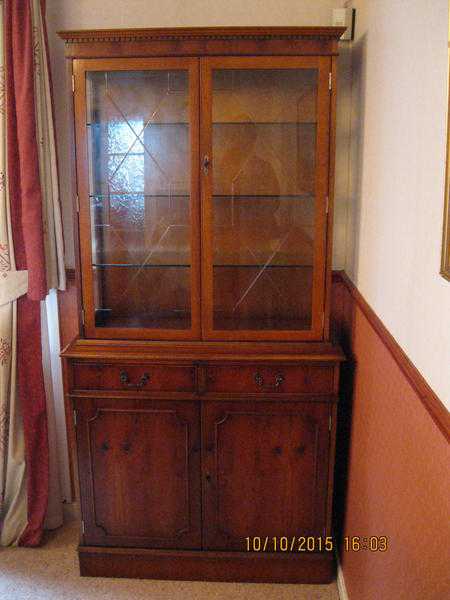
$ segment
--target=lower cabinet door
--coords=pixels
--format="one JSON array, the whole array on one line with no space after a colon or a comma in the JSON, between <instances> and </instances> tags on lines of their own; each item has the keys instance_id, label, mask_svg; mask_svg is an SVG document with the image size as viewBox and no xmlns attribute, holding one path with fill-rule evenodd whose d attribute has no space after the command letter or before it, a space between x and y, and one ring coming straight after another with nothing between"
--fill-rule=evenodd
<instances>
[{"instance_id":1,"label":"lower cabinet door","mask_svg":"<svg viewBox=\"0 0 450 600\"><path fill-rule=\"evenodd\" d=\"M201 502L199 416L198 406L192 402L161 401L134 399L79 398L76 400L78 460L85 545L145 547L154 548L201 548Z\"/></svg>"},{"instance_id":2,"label":"lower cabinet door","mask_svg":"<svg viewBox=\"0 0 450 600\"><path fill-rule=\"evenodd\" d=\"M306 549L301 538L305 536L324 537L326 531L329 446L329 425L330 405L325 403L299 402L211 401L203 405L203 491L204 513L203 542L205 548L219 550L302 551ZM317 541L317 550L321 542Z\"/></svg>"}]
</instances>

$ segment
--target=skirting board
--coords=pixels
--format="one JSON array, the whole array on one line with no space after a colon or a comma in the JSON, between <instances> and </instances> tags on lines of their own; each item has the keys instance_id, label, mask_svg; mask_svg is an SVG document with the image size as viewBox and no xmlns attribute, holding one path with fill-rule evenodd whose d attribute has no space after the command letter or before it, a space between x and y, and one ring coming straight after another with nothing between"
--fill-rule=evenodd
<instances>
[{"instance_id":1,"label":"skirting board","mask_svg":"<svg viewBox=\"0 0 450 600\"><path fill-rule=\"evenodd\" d=\"M341 565L338 552L336 552L337 575L336 581L340 600L349 600L349 597L346 588L343 571Z\"/></svg>"}]
</instances>

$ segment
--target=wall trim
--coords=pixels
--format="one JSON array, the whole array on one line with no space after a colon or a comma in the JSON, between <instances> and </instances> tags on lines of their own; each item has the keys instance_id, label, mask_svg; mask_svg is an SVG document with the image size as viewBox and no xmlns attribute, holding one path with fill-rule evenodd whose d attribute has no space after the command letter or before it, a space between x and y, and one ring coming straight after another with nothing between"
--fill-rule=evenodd
<instances>
[{"instance_id":1,"label":"wall trim","mask_svg":"<svg viewBox=\"0 0 450 600\"><path fill-rule=\"evenodd\" d=\"M339 554L336 550L337 573L336 582L339 596L339 600L349 600L349 598L345 583L343 571L340 560Z\"/></svg>"},{"instance_id":2,"label":"wall trim","mask_svg":"<svg viewBox=\"0 0 450 600\"><path fill-rule=\"evenodd\" d=\"M344 285L379 337L392 356L411 386L419 397L422 403L431 417L446 439L450 442L450 413L442 402L431 388L422 375L414 365L391 334L348 276L343 270L333 272L333 281Z\"/></svg>"}]
</instances>

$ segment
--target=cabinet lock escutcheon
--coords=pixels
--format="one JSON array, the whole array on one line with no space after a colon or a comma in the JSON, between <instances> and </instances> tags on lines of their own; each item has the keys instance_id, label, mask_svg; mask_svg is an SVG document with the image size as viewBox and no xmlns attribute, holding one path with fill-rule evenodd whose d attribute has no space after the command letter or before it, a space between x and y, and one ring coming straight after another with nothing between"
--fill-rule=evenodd
<instances>
[{"instance_id":1,"label":"cabinet lock escutcheon","mask_svg":"<svg viewBox=\"0 0 450 600\"><path fill-rule=\"evenodd\" d=\"M210 164L211 164L209 156L206 153L203 158L203 170L205 175L207 175L209 171Z\"/></svg>"}]
</instances>

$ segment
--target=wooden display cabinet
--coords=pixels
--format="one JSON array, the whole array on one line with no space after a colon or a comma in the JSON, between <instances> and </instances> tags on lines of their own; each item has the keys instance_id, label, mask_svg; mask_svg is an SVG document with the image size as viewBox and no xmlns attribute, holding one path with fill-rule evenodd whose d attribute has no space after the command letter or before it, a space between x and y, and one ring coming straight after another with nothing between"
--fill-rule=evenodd
<instances>
[{"instance_id":1,"label":"wooden display cabinet","mask_svg":"<svg viewBox=\"0 0 450 600\"><path fill-rule=\"evenodd\" d=\"M77 458L82 520L80 564L83 575L246 581L325 582L333 576L334 558L324 539L331 537L331 509L340 349L330 341L329 322L333 188L336 56L341 27L123 30L63 32L72 77L77 180L76 229L81 334L63 352L67 403L77 417L72 436ZM314 540L305 551L302 539ZM264 540L261 552L252 542Z\"/></svg>"}]
</instances>

